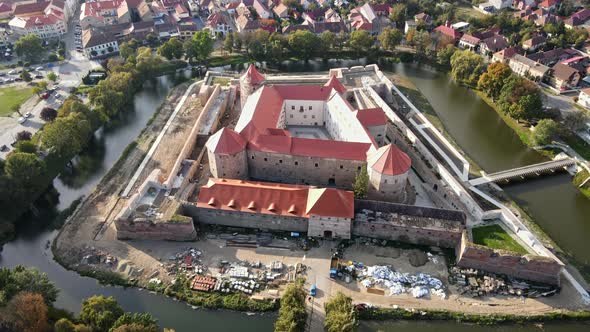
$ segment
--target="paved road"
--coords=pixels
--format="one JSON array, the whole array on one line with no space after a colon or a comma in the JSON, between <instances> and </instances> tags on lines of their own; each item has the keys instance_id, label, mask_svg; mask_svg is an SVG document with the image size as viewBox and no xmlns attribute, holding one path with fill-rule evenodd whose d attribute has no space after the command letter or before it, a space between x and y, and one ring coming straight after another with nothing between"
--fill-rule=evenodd
<instances>
[{"instance_id":1,"label":"paved road","mask_svg":"<svg viewBox=\"0 0 590 332\"><path fill-rule=\"evenodd\" d=\"M10 151L0 152L0 159L5 159L7 155L14 148L10 146L15 140L17 133L24 130L34 133L40 129L45 123L40 117L40 112L44 107L59 108L65 99L69 96L71 88L79 86L82 78L91 69L101 67L98 62L89 60L80 53L75 50L75 45L74 26L77 24L79 15L75 14L70 23L69 32L65 35L63 39L66 45L66 59L63 64L54 65L46 70L45 74L52 71L59 75L58 84L58 90L47 100L42 100L35 104L34 100L30 100L21 106L21 113L32 112L32 117L22 124L18 124L18 119L19 115L15 113L10 117L0 118L0 146L5 145L9 147ZM56 99L57 94L62 98ZM31 98L38 98L35 95Z\"/></svg>"},{"instance_id":2,"label":"paved road","mask_svg":"<svg viewBox=\"0 0 590 332\"><path fill-rule=\"evenodd\" d=\"M544 100L545 106L558 109L560 110L563 116L573 112L581 111L573 105L574 101L573 102L573 97L578 95L576 94L562 95L556 95L549 93L542 89L544 96Z\"/></svg>"}]
</instances>

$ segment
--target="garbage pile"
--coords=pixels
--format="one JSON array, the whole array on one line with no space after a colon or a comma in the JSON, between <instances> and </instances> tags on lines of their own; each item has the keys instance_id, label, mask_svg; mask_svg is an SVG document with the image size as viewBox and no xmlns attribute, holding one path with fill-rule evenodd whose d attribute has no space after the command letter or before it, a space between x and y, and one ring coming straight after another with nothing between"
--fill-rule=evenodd
<instances>
[{"instance_id":1,"label":"garbage pile","mask_svg":"<svg viewBox=\"0 0 590 332\"><path fill-rule=\"evenodd\" d=\"M493 295L519 296L530 297L548 296L555 294L558 290L553 286L547 285L533 284L518 280L474 269L462 269L456 266L451 268L449 280L458 286L460 294L465 296L478 297Z\"/></svg>"},{"instance_id":2,"label":"garbage pile","mask_svg":"<svg viewBox=\"0 0 590 332\"><path fill-rule=\"evenodd\" d=\"M175 275L181 272L194 273L198 274L202 274L206 273L208 269L206 265L202 264L201 259L202 253L200 250L190 247L189 247L169 257L169 262L164 265L168 275Z\"/></svg>"},{"instance_id":3,"label":"garbage pile","mask_svg":"<svg viewBox=\"0 0 590 332\"><path fill-rule=\"evenodd\" d=\"M361 282L367 289L376 285L385 288L389 290L389 295L396 295L404 293L408 293L417 298L423 297L429 294L438 296L445 300L446 295L442 281L427 274L421 273L414 275L394 271L388 266L375 266L370 266L363 270L361 276L364 278Z\"/></svg>"},{"instance_id":4,"label":"garbage pile","mask_svg":"<svg viewBox=\"0 0 590 332\"><path fill-rule=\"evenodd\" d=\"M118 261L117 257L108 254L96 249L93 247L87 247L87 253L83 256L81 260L81 264L91 264L95 265L104 264L110 267L116 266Z\"/></svg>"}]
</instances>

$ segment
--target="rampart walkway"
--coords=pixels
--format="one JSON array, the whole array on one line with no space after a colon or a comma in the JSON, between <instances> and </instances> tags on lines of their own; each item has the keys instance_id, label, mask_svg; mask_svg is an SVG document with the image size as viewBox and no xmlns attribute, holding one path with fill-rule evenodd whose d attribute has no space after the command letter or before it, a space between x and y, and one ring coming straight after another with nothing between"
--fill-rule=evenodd
<instances>
[{"instance_id":1,"label":"rampart walkway","mask_svg":"<svg viewBox=\"0 0 590 332\"><path fill-rule=\"evenodd\" d=\"M577 162L571 158L565 158L563 159L559 159L526 166L498 172L484 175L484 176L469 181L470 185L476 186L487 183L493 182L497 182L514 179L524 179L530 176L539 176L543 174L553 174L556 170L573 165Z\"/></svg>"}]
</instances>

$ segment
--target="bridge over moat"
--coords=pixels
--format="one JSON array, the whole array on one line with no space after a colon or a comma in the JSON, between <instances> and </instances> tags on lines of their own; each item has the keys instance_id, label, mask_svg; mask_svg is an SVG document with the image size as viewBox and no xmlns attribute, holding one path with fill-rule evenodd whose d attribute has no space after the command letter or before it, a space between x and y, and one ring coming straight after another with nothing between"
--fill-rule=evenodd
<instances>
[{"instance_id":1,"label":"bridge over moat","mask_svg":"<svg viewBox=\"0 0 590 332\"><path fill-rule=\"evenodd\" d=\"M469 181L470 185L476 186L487 183L494 182L508 181L515 179L523 180L529 177L537 177L546 174L552 174L559 170L564 169L575 164L576 163L575 159L569 158L562 158L564 159L559 159L535 164L503 171L487 174L481 177Z\"/></svg>"}]
</instances>

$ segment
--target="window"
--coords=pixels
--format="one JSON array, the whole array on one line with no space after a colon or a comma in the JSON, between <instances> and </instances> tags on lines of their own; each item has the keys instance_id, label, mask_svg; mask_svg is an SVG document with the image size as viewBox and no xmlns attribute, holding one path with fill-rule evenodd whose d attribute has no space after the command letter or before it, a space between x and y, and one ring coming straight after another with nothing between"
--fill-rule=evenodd
<instances>
[{"instance_id":1,"label":"window","mask_svg":"<svg viewBox=\"0 0 590 332\"><path fill-rule=\"evenodd\" d=\"M254 160L256 158L253 156L251 156L251 159Z\"/></svg>"},{"instance_id":2,"label":"window","mask_svg":"<svg viewBox=\"0 0 590 332\"><path fill-rule=\"evenodd\" d=\"M295 110L295 106L293 104L291 107L291 110Z\"/></svg>"},{"instance_id":3,"label":"window","mask_svg":"<svg viewBox=\"0 0 590 332\"><path fill-rule=\"evenodd\" d=\"M302 112L304 111L304 107L302 106L301 105L299 111Z\"/></svg>"},{"instance_id":4,"label":"window","mask_svg":"<svg viewBox=\"0 0 590 332\"><path fill-rule=\"evenodd\" d=\"M343 169L343 165L340 165L340 169Z\"/></svg>"},{"instance_id":5,"label":"window","mask_svg":"<svg viewBox=\"0 0 590 332\"><path fill-rule=\"evenodd\" d=\"M290 114L290 118L293 118L295 116L292 114Z\"/></svg>"},{"instance_id":6,"label":"window","mask_svg":"<svg viewBox=\"0 0 590 332\"><path fill-rule=\"evenodd\" d=\"M304 117L305 120L307 117L307 115L302 116Z\"/></svg>"},{"instance_id":7,"label":"window","mask_svg":"<svg viewBox=\"0 0 590 332\"><path fill-rule=\"evenodd\" d=\"M315 167L318 167L319 166L318 163L315 163Z\"/></svg>"},{"instance_id":8,"label":"window","mask_svg":"<svg viewBox=\"0 0 590 332\"><path fill-rule=\"evenodd\" d=\"M268 161L267 158L264 158L264 161Z\"/></svg>"},{"instance_id":9,"label":"window","mask_svg":"<svg viewBox=\"0 0 590 332\"><path fill-rule=\"evenodd\" d=\"M298 161L296 161L293 163L297 166L298 165Z\"/></svg>"},{"instance_id":10,"label":"window","mask_svg":"<svg viewBox=\"0 0 590 332\"><path fill-rule=\"evenodd\" d=\"M315 119L315 115L312 115L312 119Z\"/></svg>"},{"instance_id":11,"label":"window","mask_svg":"<svg viewBox=\"0 0 590 332\"><path fill-rule=\"evenodd\" d=\"M311 110L312 110L312 106L309 106L308 109Z\"/></svg>"},{"instance_id":12,"label":"window","mask_svg":"<svg viewBox=\"0 0 590 332\"><path fill-rule=\"evenodd\" d=\"M279 163L282 163L284 161L280 160L279 159Z\"/></svg>"}]
</instances>

